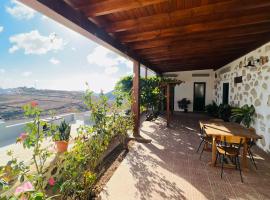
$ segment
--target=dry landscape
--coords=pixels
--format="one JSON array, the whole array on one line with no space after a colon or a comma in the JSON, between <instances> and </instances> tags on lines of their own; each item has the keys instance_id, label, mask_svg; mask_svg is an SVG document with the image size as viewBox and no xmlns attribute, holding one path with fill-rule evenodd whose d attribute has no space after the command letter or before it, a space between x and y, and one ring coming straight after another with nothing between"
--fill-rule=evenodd
<instances>
[{"instance_id":1,"label":"dry landscape","mask_svg":"<svg viewBox=\"0 0 270 200\"><path fill-rule=\"evenodd\" d=\"M9 120L22 119L23 117L23 113L22 106L32 101L36 101L44 112L45 114L49 114L49 111L53 110L57 113L55 114L73 112L78 112L85 111L86 107L84 106L82 98L84 92L72 91L67 91L45 90L37 90L33 88L29 88L21 87L22 88L17 88L5 90L5 92L2 88L0 95L0 117L5 120Z\"/></svg>"}]
</instances>

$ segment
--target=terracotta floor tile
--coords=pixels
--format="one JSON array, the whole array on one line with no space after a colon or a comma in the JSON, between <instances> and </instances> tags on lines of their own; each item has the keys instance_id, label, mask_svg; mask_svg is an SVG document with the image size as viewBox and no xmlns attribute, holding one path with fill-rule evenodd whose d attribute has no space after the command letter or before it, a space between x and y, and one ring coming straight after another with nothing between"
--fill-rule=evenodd
<instances>
[{"instance_id":1,"label":"terracotta floor tile","mask_svg":"<svg viewBox=\"0 0 270 200\"><path fill-rule=\"evenodd\" d=\"M254 154L258 168L257 170L249 163L250 170L243 172L244 183L241 183L239 172L233 169L224 169L224 175L222 180L220 177L221 167L212 167L209 163L211 160L211 152L204 152L200 161L199 155L196 151L200 141L198 121L202 119L207 119L207 116L200 114L187 113L175 115L172 120L172 127L167 128L164 119L160 118L153 122L142 122L142 135L153 140L151 144L136 143L109 181L106 186L106 191L101 193L101 198L110 200L121 199L135 200L139 199L146 200L161 200L165 199L186 200L198 200L209 199L218 200L229 199L254 200L252 199L270 200L270 155L259 149L255 146L252 150Z\"/></svg>"}]
</instances>

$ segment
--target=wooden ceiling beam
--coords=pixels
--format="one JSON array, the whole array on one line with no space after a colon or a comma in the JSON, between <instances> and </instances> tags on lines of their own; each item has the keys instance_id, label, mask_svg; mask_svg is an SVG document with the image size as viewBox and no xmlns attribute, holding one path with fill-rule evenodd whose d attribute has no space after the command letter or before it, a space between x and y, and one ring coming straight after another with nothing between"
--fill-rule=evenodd
<instances>
[{"instance_id":1,"label":"wooden ceiling beam","mask_svg":"<svg viewBox=\"0 0 270 200\"><path fill-rule=\"evenodd\" d=\"M124 43L142 41L156 39L161 39L167 37L172 37L190 34L194 33L209 32L217 30L225 30L231 28L239 27L249 25L253 25L263 23L270 22L270 9L269 12L261 13L255 15L239 17L234 19L225 19L217 21L211 22L202 23L187 25L179 27L168 28L138 33L133 33L125 32L125 34L120 34L116 36Z\"/></svg>"},{"instance_id":2,"label":"wooden ceiling beam","mask_svg":"<svg viewBox=\"0 0 270 200\"><path fill-rule=\"evenodd\" d=\"M163 38L162 40L158 39L155 39L147 41L141 41L132 43L128 43L129 47L130 47L135 50L142 49L147 49L157 47L169 46L173 44L178 43L193 41L206 41L226 39L230 38L239 39L244 39L248 37L252 37L255 36L259 37L262 35L269 34L270 32L270 23L265 23L254 26L250 26L238 28L234 28L222 31L217 31L200 33L192 34L187 35L178 37L173 37Z\"/></svg>"},{"instance_id":3,"label":"wooden ceiling beam","mask_svg":"<svg viewBox=\"0 0 270 200\"><path fill-rule=\"evenodd\" d=\"M106 31L111 32L117 32L130 30L147 27L161 27L165 25L171 24L172 26L189 24L210 21L219 20L222 18L233 18L246 15L251 15L260 12L267 9L267 6L270 6L270 0L246 0L244 6L242 1L236 0L231 1L221 2L188 9L178 10L168 13L163 13L150 16L132 19L121 21L117 21L106 26ZM149 22L151 23L144 23Z\"/></svg>"},{"instance_id":4,"label":"wooden ceiling beam","mask_svg":"<svg viewBox=\"0 0 270 200\"><path fill-rule=\"evenodd\" d=\"M168 0L146 0L148 1L142 0L105 0L107 1L102 1L94 3L89 2L89 3L79 6L75 9L79 9L85 12L88 17L94 17L111 14L117 12L121 12L150 5L166 2Z\"/></svg>"},{"instance_id":5,"label":"wooden ceiling beam","mask_svg":"<svg viewBox=\"0 0 270 200\"><path fill-rule=\"evenodd\" d=\"M137 50L136 52L140 55L146 56L149 55L153 55L153 56L161 54L169 54L178 53L193 52L197 49L201 49L205 50L209 49L209 50L214 52L218 49L229 48L238 48L240 44L241 46L239 47L246 47L243 45L247 45L258 42L258 38L247 38L249 39L241 40L225 40L224 44L222 41L217 41L197 42L190 42L179 44L177 43L173 45L169 46L165 46L161 48L153 48Z\"/></svg>"},{"instance_id":6,"label":"wooden ceiling beam","mask_svg":"<svg viewBox=\"0 0 270 200\"><path fill-rule=\"evenodd\" d=\"M152 59L151 61L154 65L165 64L170 63L170 64L182 62L184 60L196 60L196 62L202 60L202 59L206 59L213 60L213 58L222 57L226 57L232 55L227 52L220 52L215 54L213 53L208 53L196 55L188 54L190 55L185 55L177 57L165 57L162 59ZM237 53L239 53L239 51L235 51L234 54Z\"/></svg>"}]
</instances>

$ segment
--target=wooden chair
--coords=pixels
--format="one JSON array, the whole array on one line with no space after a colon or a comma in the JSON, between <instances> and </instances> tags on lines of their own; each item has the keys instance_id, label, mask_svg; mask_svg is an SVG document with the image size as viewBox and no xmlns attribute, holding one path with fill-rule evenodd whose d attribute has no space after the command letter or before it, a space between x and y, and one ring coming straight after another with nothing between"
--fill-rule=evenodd
<instances>
[{"instance_id":1,"label":"wooden chair","mask_svg":"<svg viewBox=\"0 0 270 200\"><path fill-rule=\"evenodd\" d=\"M251 150L252 147L256 145L256 140L252 139L251 139L247 141L248 147L247 149L251 163L255 166L255 167L257 171L257 166L254 159L253 154ZM256 133L256 130L255 129L251 127L252 128L248 128L255 133Z\"/></svg>"},{"instance_id":2,"label":"wooden chair","mask_svg":"<svg viewBox=\"0 0 270 200\"><path fill-rule=\"evenodd\" d=\"M203 143L203 147L200 154L200 160L201 158L201 157L204 151L204 147L207 143L208 144L212 145L212 137L207 135L206 135L203 124L200 122L199 121L200 127L200 137L201 141L198 147L196 152L198 153L201 146Z\"/></svg>"},{"instance_id":3,"label":"wooden chair","mask_svg":"<svg viewBox=\"0 0 270 200\"><path fill-rule=\"evenodd\" d=\"M238 169L240 173L241 181L242 182L243 182L242 173L239 158L240 150L242 145L245 140L245 138L237 136L222 136L220 139L220 143L221 144L217 145L217 151L215 165L218 158L222 159L221 160L221 179L223 175L224 161L225 157L234 158L236 170Z\"/></svg>"}]
</instances>

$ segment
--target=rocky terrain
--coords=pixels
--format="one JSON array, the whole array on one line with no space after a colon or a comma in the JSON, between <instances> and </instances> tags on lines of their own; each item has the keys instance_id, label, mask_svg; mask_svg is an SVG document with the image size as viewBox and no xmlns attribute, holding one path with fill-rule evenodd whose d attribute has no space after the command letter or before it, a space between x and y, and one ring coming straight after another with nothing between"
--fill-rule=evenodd
<instances>
[{"instance_id":1,"label":"rocky terrain","mask_svg":"<svg viewBox=\"0 0 270 200\"><path fill-rule=\"evenodd\" d=\"M40 107L44 112L45 115L49 115L49 111L54 111L56 114L74 112L82 112L87 110L83 102L83 92L79 91L70 91L48 90L40 90L33 88L19 87L21 88L3 89L0 88L0 119L7 120L24 119L23 113L22 106L32 101L36 101ZM110 93L106 94L111 101L113 99L111 91ZM98 96L98 94L95 95Z\"/></svg>"}]
</instances>

